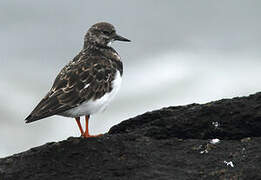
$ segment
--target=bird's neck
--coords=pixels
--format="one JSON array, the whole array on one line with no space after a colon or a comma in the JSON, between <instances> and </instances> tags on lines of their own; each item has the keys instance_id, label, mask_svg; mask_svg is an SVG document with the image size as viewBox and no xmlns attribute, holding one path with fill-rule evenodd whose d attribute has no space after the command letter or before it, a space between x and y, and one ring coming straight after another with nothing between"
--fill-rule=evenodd
<instances>
[{"instance_id":1,"label":"bird's neck","mask_svg":"<svg viewBox=\"0 0 261 180\"><path fill-rule=\"evenodd\" d=\"M95 56L102 56L107 58L107 59L115 62L118 70L120 71L120 75L122 76L123 72L123 67L120 56L119 55L112 47L108 46L96 46L98 45L87 43L89 44L84 44L87 46L84 46L84 47L80 54L87 54ZM77 59L79 59L78 57Z\"/></svg>"},{"instance_id":2,"label":"bird's neck","mask_svg":"<svg viewBox=\"0 0 261 180\"><path fill-rule=\"evenodd\" d=\"M85 41L84 43L83 50L105 50L109 48L109 47L105 45L101 45L94 42L89 41Z\"/></svg>"},{"instance_id":3,"label":"bird's neck","mask_svg":"<svg viewBox=\"0 0 261 180\"><path fill-rule=\"evenodd\" d=\"M115 49L109 46L97 45L99 44L91 43L85 43L82 51L87 53L94 52L92 53L98 52L96 53L102 54L108 58L116 60L120 60L120 58L118 54Z\"/></svg>"}]
</instances>

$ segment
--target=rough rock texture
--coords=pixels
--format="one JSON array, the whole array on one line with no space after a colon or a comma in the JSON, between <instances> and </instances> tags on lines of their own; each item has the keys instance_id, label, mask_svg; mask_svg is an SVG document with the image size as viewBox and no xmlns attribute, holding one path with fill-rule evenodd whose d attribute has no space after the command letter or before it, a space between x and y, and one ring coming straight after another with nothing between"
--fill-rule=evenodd
<instances>
[{"instance_id":1,"label":"rough rock texture","mask_svg":"<svg viewBox=\"0 0 261 180\"><path fill-rule=\"evenodd\" d=\"M8 157L0 159L0 180L38 180L67 179L116 180L140 180L153 179L157 180L188 179L252 179L261 179L261 92L247 97L220 100L201 105L197 104L193 104L185 106L171 107L165 108L138 116L125 121L111 128L110 132L101 137L85 139L81 138L72 138L59 142L48 143L42 146L31 149L25 152ZM221 140L219 144L211 144L210 139L217 138Z\"/></svg>"}]
</instances>

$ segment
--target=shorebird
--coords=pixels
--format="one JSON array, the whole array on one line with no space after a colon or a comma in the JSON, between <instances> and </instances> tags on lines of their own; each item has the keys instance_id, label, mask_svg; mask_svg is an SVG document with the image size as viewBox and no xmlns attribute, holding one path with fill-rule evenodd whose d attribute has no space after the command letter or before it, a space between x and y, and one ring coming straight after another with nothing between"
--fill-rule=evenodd
<instances>
[{"instance_id":1,"label":"shorebird","mask_svg":"<svg viewBox=\"0 0 261 180\"><path fill-rule=\"evenodd\" d=\"M124 41L129 42L131 41L117 34L113 25L105 22L100 22L92 26L85 35L83 48L60 72L57 76L52 87L44 98L40 102L25 120L27 124L54 115L58 115L75 118L78 126L83 137L94 137L94 135L90 135L88 126L90 115L103 111L114 97L120 88L123 71L123 66L119 55L114 48L110 46L113 41ZM80 117L85 115L86 127L85 132L81 126Z\"/></svg>"}]
</instances>

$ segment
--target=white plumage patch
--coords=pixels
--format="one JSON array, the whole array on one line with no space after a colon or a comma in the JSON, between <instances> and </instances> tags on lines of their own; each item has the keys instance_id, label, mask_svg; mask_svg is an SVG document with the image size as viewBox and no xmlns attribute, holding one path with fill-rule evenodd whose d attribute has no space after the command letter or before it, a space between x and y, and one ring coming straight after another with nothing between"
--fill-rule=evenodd
<instances>
[{"instance_id":1,"label":"white plumage patch","mask_svg":"<svg viewBox=\"0 0 261 180\"><path fill-rule=\"evenodd\" d=\"M112 45L112 41L110 41L107 45L107 46L111 46Z\"/></svg>"},{"instance_id":2,"label":"white plumage patch","mask_svg":"<svg viewBox=\"0 0 261 180\"><path fill-rule=\"evenodd\" d=\"M86 84L84 87L84 89L88 87L89 87L90 84Z\"/></svg>"},{"instance_id":3,"label":"white plumage patch","mask_svg":"<svg viewBox=\"0 0 261 180\"><path fill-rule=\"evenodd\" d=\"M112 91L108 93L107 93L99 99L94 100L90 100L86 102L84 102L79 106L66 111L60 114L60 115L68 117L78 117L86 115L89 115L103 111L108 105L115 96L120 88L122 79L119 71L117 71L115 76L115 80L112 83Z\"/></svg>"}]
</instances>

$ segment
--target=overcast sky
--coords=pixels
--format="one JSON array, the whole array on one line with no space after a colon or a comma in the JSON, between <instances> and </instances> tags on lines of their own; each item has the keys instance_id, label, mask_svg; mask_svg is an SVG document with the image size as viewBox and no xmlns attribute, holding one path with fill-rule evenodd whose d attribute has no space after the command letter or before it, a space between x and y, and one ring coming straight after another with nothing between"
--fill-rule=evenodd
<instances>
[{"instance_id":1,"label":"overcast sky","mask_svg":"<svg viewBox=\"0 0 261 180\"><path fill-rule=\"evenodd\" d=\"M30 124L25 124L24 119L47 92L60 69L82 49L84 35L90 26L97 22L106 21L113 24L119 34L133 41L129 43L116 42L112 45L121 55L124 65L124 75L122 87L119 94L105 112L91 118L91 133L104 133L112 126L124 120L147 111L167 106L194 103L202 103L223 98L247 95L261 90L260 72L261 62L261 25L260 21L261 13L261 1L228 0L211 1L207 0L167 1L140 1L136 0L126 1L87 1L81 0L75 1L47 0L43 1L25 0L6 0L0 2L0 64L0 157L23 151L32 147L52 141L62 140L72 136L80 136L76 124L72 119L55 116Z\"/></svg>"}]
</instances>

